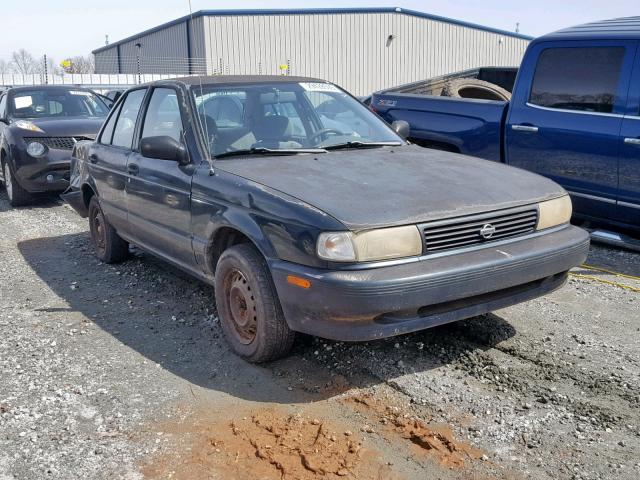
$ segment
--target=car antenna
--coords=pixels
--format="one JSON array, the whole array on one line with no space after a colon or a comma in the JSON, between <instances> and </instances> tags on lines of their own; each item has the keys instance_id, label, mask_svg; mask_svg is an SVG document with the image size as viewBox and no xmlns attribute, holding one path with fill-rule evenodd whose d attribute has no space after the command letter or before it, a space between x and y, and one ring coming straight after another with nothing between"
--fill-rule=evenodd
<instances>
[{"instance_id":1,"label":"car antenna","mask_svg":"<svg viewBox=\"0 0 640 480\"><path fill-rule=\"evenodd\" d=\"M196 106L196 117L204 130L206 139L206 147L205 151L206 159L209 165L209 175L212 176L215 174L214 164L215 160L211 157L211 150L208 127L206 120L203 122L199 114L197 104ZM188 0L190 22L189 25L193 25L193 16L191 0ZM200 95L202 98L203 94L202 76L198 71L197 73L200 90ZM192 74L191 64L192 66L192 57L187 58L188 73ZM205 70L207 67L205 62L205 64ZM203 115L204 113L204 106L203 108Z\"/></svg>"}]
</instances>

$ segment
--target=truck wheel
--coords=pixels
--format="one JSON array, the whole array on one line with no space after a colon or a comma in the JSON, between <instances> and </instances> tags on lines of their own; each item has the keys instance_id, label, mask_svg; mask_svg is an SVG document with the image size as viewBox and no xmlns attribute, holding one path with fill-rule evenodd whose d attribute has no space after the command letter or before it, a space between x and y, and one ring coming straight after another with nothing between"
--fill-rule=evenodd
<instances>
[{"instance_id":1,"label":"truck wheel","mask_svg":"<svg viewBox=\"0 0 640 480\"><path fill-rule=\"evenodd\" d=\"M89 221L91 241L94 247L96 256L102 261L107 264L116 263L123 261L127 258L129 251L129 244L119 236L103 214L98 198L95 194L91 199L89 207Z\"/></svg>"},{"instance_id":2,"label":"truck wheel","mask_svg":"<svg viewBox=\"0 0 640 480\"><path fill-rule=\"evenodd\" d=\"M3 170L4 182L9 202L11 206L16 207L27 205L32 201L32 196L17 183L13 174L9 160L5 160L3 163Z\"/></svg>"},{"instance_id":3,"label":"truck wheel","mask_svg":"<svg viewBox=\"0 0 640 480\"><path fill-rule=\"evenodd\" d=\"M251 244L240 244L223 251L216 268L215 279L215 294L217 309L224 334L236 354L248 361L254 363L266 362L285 356L290 350L294 342L295 334L286 323L268 267L264 258Z\"/></svg>"},{"instance_id":4,"label":"truck wheel","mask_svg":"<svg viewBox=\"0 0 640 480\"><path fill-rule=\"evenodd\" d=\"M445 84L442 91L441 96L476 99L507 101L511 100L511 93L498 85L488 82L471 78L464 78L460 79L453 79Z\"/></svg>"}]
</instances>

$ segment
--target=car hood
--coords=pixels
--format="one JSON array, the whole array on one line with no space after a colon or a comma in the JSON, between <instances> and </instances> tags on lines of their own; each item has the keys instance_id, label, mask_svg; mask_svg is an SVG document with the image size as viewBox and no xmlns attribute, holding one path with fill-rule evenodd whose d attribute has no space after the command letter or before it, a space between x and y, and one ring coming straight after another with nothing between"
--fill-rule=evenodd
<instances>
[{"instance_id":1,"label":"car hood","mask_svg":"<svg viewBox=\"0 0 640 480\"><path fill-rule=\"evenodd\" d=\"M34 137L39 136L81 136L91 138L95 138L105 118L68 117L67 117L61 118L24 119L38 126L45 133L37 132L33 132L28 130L16 129L24 133L24 136Z\"/></svg>"},{"instance_id":2,"label":"car hood","mask_svg":"<svg viewBox=\"0 0 640 480\"><path fill-rule=\"evenodd\" d=\"M219 160L216 167L292 196L329 214L352 230L411 224L501 209L533 203L561 196L566 192L553 181L527 171L486 160L414 146L404 146L395 148L384 148L338 151L315 155L248 157Z\"/></svg>"}]
</instances>

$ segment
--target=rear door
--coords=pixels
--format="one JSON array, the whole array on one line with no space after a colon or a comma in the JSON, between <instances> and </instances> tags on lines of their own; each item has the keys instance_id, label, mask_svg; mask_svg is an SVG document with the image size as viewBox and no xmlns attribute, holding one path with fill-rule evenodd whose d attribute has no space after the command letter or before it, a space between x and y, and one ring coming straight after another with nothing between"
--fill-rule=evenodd
<instances>
[{"instance_id":1,"label":"rear door","mask_svg":"<svg viewBox=\"0 0 640 480\"><path fill-rule=\"evenodd\" d=\"M140 109L147 89L143 88L129 92L123 102L119 103L108 119L97 141L92 145L89 157L89 170L95 182L102 208L110 223L121 233L128 233L126 196L125 189L127 175L126 164L131 151L134 132Z\"/></svg>"},{"instance_id":2,"label":"rear door","mask_svg":"<svg viewBox=\"0 0 640 480\"><path fill-rule=\"evenodd\" d=\"M618 203L616 213L616 220L640 229L640 48L636 55L636 61L629 92L628 110L623 119L620 138L619 183Z\"/></svg>"},{"instance_id":3,"label":"rear door","mask_svg":"<svg viewBox=\"0 0 640 480\"><path fill-rule=\"evenodd\" d=\"M587 217L612 218L615 213L618 184L619 135L626 103L630 76L635 52L635 42L619 41L585 42L563 42L543 42L532 47L520 72L520 83L513 98L506 128L506 159L508 164L536 172L555 180L571 193L575 212Z\"/></svg>"},{"instance_id":4,"label":"rear door","mask_svg":"<svg viewBox=\"0 0 640 480\"><path fill-rule=\"evenodd\" d=\"M184 144L183 134L184 130L183 115L180 108L179 93L176 89L169 87L156 87L151 93L134 150L128 161L127 168L130 178L126 186L129 220L135 227L132 238L141 246L168 258L181 265L193 266L195 262L191 241L191 213L190 208L191 182L195 169L193 164L181 165L176 161L142 157L139 148L139 141L144 138L158 136L169 136Z\"/></svg>"}]
</instances>

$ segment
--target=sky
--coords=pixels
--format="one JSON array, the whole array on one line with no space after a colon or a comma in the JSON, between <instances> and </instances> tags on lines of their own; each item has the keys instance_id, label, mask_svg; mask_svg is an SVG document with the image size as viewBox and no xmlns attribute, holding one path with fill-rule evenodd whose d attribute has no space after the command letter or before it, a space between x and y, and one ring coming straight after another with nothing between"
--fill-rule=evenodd
<instances>
[{"instance_id":1,"label":"sky","mask_svg":"<svg viewBox=\"0 0 640 480\"><path fill-rule=\"evenodd\" d=\"M113 42L185 15L189 13L189 0L31 0L27 1L3 0L0 34L0 60L8 60L13 50L25 48L38 58L45 54L57 61L77 55L86 55L105 44L105 34ZM596 20L640 14L639 0L571 0L567 1L549 0L437 0L429 1L399 0L328 0L303 2L293 0L229 1L190 0L193 12L205 9L350 7L402 7L511 31L520 23L520 33L536 36L565 27Z\"/></svg>"}]
</instances>

